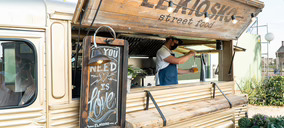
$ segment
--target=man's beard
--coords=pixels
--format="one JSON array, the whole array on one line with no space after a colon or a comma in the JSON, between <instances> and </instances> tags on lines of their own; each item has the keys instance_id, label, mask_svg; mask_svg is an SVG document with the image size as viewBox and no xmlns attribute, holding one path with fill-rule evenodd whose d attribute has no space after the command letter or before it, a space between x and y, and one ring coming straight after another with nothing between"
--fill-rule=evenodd
<instances>
[{"instance_id":1,"label":"man's beard","mask_svg":"<svg viewBox=\"0 0 284 128\"><path fill-rule=\"evenodd\" d=\"M170 50L173 50L177 48L178 46L178 44L174 44L174 46L171 46Z\"/></svg>"}]
</instances>

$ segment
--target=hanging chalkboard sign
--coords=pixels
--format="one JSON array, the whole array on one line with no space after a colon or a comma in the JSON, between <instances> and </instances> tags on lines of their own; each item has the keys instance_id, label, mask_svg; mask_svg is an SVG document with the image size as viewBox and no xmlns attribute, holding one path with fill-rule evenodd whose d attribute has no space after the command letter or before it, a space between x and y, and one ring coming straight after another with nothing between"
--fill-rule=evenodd
<instances>
[{"instance_id":1,"label":"hanging chalkboard sign","mask_svg":"<svg viewBox=\"0 0 284 128\"><path fill-rule=\"evenodd\" d=\"M97 66L88 66L92 51L91 47L93 42L94 38L90 36L84 38L83 47L82 73L81 93L80 110L80 127L83 128L109 127L124 127L125 123L126 94L127 69L128 63L127 59L128 57L128 43L124 40L116 39L110 44L106 44L106 38L96 38L96 42L98 46L102 53L110 58L111 62L107 63Z\"/></svg>"}]
</instances>

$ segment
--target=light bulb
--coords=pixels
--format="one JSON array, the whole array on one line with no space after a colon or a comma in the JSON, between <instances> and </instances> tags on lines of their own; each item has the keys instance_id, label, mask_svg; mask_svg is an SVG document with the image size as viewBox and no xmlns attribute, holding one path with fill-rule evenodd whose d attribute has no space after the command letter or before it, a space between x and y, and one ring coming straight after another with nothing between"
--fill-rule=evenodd
<instances>
[{"instance_id":1,"label":"light bulb","mask_svg":"<svg viewBox=\"0 0 284 128\"><path fill-rule=\"evenodd\" d=\"M103 62L103 60L98 60L97 62L98 64L102 64Z\"/></svg>"},{"instance_id":2,"label":"light bulb","mask_svg":"<svg viewBox=\"0 0 284 128\"><path fill-rule=\"evenodd\" d=\"M233 22L231 23L235 24L239 21L235 19L231 21Z\"/></svg>"},{"instance_id":3,"label":"light bulb","mask_svg":"<svg viewBox=\"0 0 284 128\"><path fill-rule=\"evenodd\" d=\"M170 14L171 13L174 11L174 8L172 7L168 7L167 10Z\"/></svg>"},{"instance_id":4,"label":"light bulb","mask_svg":"<svg viewBox=\"0 0 284 128\"><path fill-rule=\"evenodd\" d=\"M232 23L235 24L239 21L237 19L236 21L236 16L234 15L230 18L232 18Z\"/></svg>"},{"instance_id":5,"label":"light bulb","mask_svg":"<svg viewBox=\"0 0 284 128\"><path fill-rule=\"evenodd\" d=\"M251 13L251 15L252 21L256 21L256 18L254 13Z\"/></svg>"},{"instance_id":6,"label":"light bulb","mask_svg":"<svg viewBox=\"0 0 284 128\"><path fill-rule=\"evenodd\" d=\"M204 19L204 23L205 21L206 23L210 21L209 17L207 17Z\"/></svg>"}]
</instances>

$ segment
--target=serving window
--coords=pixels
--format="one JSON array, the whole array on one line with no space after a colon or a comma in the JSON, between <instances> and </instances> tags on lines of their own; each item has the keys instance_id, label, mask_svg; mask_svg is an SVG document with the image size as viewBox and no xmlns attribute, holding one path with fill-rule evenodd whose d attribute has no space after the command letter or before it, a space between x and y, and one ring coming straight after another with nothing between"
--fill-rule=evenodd
<instances>
[{"instance_id":1,"label":"serving window","mask_svg":"<svg viewBox=\"0 0 284 128\"><path fill-rule=\"evenodd\" d=\"M37 72L36 53L34 48L31 42L24 40L4 39L0 39L0 45L1 43L0 50L0 109L6 108L23 107L30 105L35 101L37 92Z\"/></svg>"}]
</instances>

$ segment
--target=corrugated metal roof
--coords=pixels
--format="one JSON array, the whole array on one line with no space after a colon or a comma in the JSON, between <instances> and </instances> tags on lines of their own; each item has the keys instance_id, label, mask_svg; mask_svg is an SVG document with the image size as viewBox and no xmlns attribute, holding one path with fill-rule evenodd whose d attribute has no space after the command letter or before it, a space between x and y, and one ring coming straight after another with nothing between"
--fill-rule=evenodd
<instances>
[{"instance_id":1,"label":"corrugated metal roof","mask_svg":"<svg viewBox=\"0 0 284 128\"><path fill-rule=\"evenodd\" d=\"M276 53L284 53L284 46L281 46L277 51Z\"/></svg>"},{"instance_id":2,"label":"corrugated metal roof","mask_svg":"<svg viewBox=\"0 0 284 128\"><path fill-rule=\"evenodd\" d=\"M161 48L165 41L165 39L163 38L156 37L144 35L145 36L123 34L118 36L120 39L124 39L128 41L129 45L129 56L142 57L155 57L158 50ZM197 52L197 54L204 54L217 53L220 51L216 50L216 44L203 44L199 45L190 45L180 46L172 52L174 52L182 54L186 54L191 50L193 50ZM246 49L240 47L234 46L234 50L237 51L245 51Z\"/></svg>"},{"instance_id":3,"label":"corrugated metal roof","mask_svg":"<svg viewBox=\"0 0 284 128\"><path fill-rule=\"evenodd\" d=\"M140 37L141 38L125 36L120 36L119 38L127 40L129 43L129 56L141 56L150 57L154 57L156 56L156 52L161 48L165 41L166 40L156 39L152 39Z\"/></svg>"}]
</instances>

